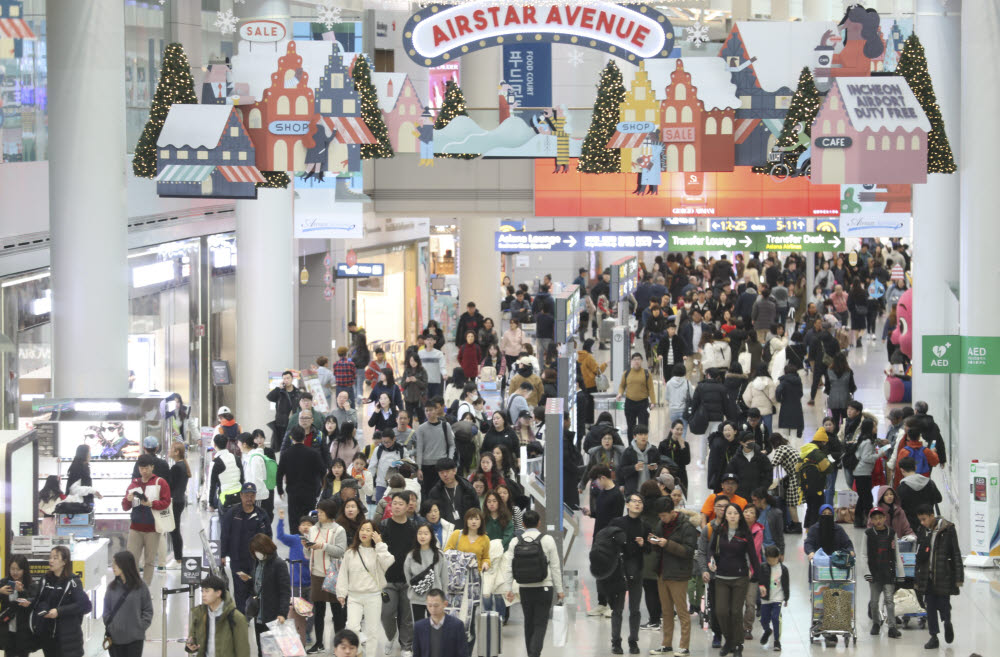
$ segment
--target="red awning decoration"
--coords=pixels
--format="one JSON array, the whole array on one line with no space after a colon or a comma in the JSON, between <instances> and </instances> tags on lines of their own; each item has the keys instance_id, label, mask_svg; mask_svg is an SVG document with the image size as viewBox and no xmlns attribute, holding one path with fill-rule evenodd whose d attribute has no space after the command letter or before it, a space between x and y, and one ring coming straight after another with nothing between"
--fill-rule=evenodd
<instances>
[{"instance_id":1,"label":"red awning decoration","mask_svg":"<svg viewBox=\"0 0 1000 657\"><path fill-rule=\"evenodd\" d=\"M610 149L631 148L637 148L641 146L649 133L642 132L638 133L624 133L616 131L612 136L606 147Z\"/></svg>"},{"instance_id":2,"label":"red awning decoration","mask_svg":"<svg viewBox=\"0 0 1000 657\"><path fill-rule=\"evenodd\" d=\"M377 141L361 117L324 117L324 120L330 129L334 131L336 141L343 144L375 144Z\"/></svg>"},{"instance_id":3,"label":"red awning decoration","mask_svg":"<svg viewBox=\"0 0 1000 657\"><path fill-rule=\"evenodd\" d=\"M226 180L233 183L263 183L267 181L255 166L219 166L218 169Z\"/></svg>"},{"instance_id":4,"label":"red awning decoration","mask_svg":"<svg viewBox=\"0 0 1000 657\"><path fill-rule=\"evenodd\" d=\"M16 39L36 39L35 35L25 20L21 19L4 18L0 20L0 37Z\"/></svg>"},{"instance_id":5,"label":"red awning decoration","mask_svg":"<svg viewBox=\"0 0 1000 657\"><path fill-rule=\"evenodd\" d=\"M744 143L760 122L760 119L741 119L737 121L736 131L734 135L735 139L735 143L740 144Z\"/></svg>"}]
</instances>

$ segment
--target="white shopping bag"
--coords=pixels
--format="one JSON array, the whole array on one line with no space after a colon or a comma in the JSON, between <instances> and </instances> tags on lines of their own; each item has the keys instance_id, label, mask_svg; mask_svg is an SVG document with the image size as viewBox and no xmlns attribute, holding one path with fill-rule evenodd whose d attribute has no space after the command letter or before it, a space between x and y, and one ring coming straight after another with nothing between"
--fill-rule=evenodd
<instances>
[{"instance_id":1,"label":"white shopping bag","mask_svg":"<svg viewBox=\"0 0 1000 657\"><path fill-rule=\"evenodd\" d=\"M568 633L568 619L567 610L564 605L553 606L553 646L559 648L565 647Z\"/></svg>"}]
</instances>

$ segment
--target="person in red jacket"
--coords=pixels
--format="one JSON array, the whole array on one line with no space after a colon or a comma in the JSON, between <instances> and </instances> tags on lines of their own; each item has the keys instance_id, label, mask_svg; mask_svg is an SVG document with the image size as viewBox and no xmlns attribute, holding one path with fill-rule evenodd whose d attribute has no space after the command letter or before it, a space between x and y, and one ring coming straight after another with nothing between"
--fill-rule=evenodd
<instances>
[{"instance_id":1,"label":"person in red jacket","mask_svg":"<svg viewBox=\"0 0 1000 657\"><path fill-rule=\"evenodd\" d=\"M936 450L932 447L927 447L921 437L921 427L912 425L906 428L906 440L900 448L897 460L897 469L899 461L908 457L913 458L916 466L916 473L930 478L931 469L939 464L940 460Z\"/></svg>"},{"instance_id":2,"label":"person in red jacket","mask_svg":"<svg viewBox=\"0 0 1000 657\"><path fill-rule=\"evenodd\" d=\"M466 342L460 348L458 352L458 362L467 378L475 380L478 375L479 365L483 358L481 349L476 342L476 334L471 330L466 333Z\"/></svg>"},{"instance_id":3,"label":"person in red jacket","mask_svg":"<svg viewBox=\"0 0 1000 657\"><path fill-rule=\"evenodd\" d=\"M138 459L137 464L140 476L133 479L127 489L122 501L123 510L132 512L127 543L127 550L132 553L138 564L144 553L143 578L148 587L152 582L161 535L157 532L153 512L171 508L171 498L169 484L162 478L154 475L155 458L149 454L143 454Z\"/></svg>"}]
</instances>

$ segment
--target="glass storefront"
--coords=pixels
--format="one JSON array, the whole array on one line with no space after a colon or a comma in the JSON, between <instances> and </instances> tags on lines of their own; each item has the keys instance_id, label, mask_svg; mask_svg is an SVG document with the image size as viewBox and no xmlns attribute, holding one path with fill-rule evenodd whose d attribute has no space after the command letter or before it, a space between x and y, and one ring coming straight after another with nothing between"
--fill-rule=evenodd
<instances>
[{"instance_id":1,"label":"glass storefront","mask_svg":"<svg viewBox=\"0 0 1000 657\"><path fill-rule=\"evenodd\" d=\"M223 234L162 244L129 252L128 261L130 270L128 360L130 393L138 394L154 391L179 393L199 418L210 420L214 411L207 415L199 410L204 406L232 405L235 401L234 386L211 386L205 367L213 358L235 362L235 299L236 248L233 234ZM52 373L51 284L47 269L0 279L0 330L0 350L7 381L3 391L3 429L18 428L20 418L31 418L31 400L52 395ZM207 302L209 321L200 323L200 306ZM209 354L200 353L203 343Z\"/></svg>"}]
</instances>

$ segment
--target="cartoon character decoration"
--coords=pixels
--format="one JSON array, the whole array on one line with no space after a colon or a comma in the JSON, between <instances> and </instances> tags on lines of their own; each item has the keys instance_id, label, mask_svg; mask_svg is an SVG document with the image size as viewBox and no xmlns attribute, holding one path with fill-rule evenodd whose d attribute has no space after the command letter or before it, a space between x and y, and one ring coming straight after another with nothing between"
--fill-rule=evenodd
<instances>
[{"instance_id":1,"label":"cartoon character decoration","mask_svg":"<svg viewBox=\"0 0 1000 657\"><path fill-rule=\"evenodd\" d=\"M230 79L230 70L228 65L224 62L220 63L213 63L209 65L209 69L205 79L202 84L201 104L214 104L225 105L229 101L229 97L233 94L233 85Z\"/></svg>"},{"instance_id":2,"label":"cartoon character decoration","mask_svg":"<svg viewBox=\"0 0 1000 657\"><path fill-rule=\"evenodd\" d=\"M658 195L658 188L661 183L661 176L663 168L663 145L660 139L659 131L652 131L645 139L639 151L639 157L633 163L638 171L637 178L637 186L633 193L635 195Z\"/></svg>"},{"instance_id":3,"label":"cartoon character decoration","mask_svg":"<svg viewBox=\"0 0 1000 657\"><path fill-rule=\"evenodd\" d=\"M498 99L499 123L503 123L506 120L511 117L512 112L519 104L511 85L505 81L501 80L498 87Z\"/></svg>"},{"instance_id":4,"label":"cartoon character decoration","mask_svg":"<svg viewBox=\"0 0 1000 657\"><path fill-rule=\"evenodd\" d=\"M414 135L418 140L420 157L418 166L434 166L434 118L429 107L425 107L421 116L421 125L414 131Z\"/></svg>"},{"instance_id":5,"label":"cartoon character decoration","mask_svg":"<svg viewBox=\"0 0 1000 657\"><path fill-rule=\"evenodd\" d=\"M570 156L570 128L567 124L566 105L560 105L558 109L554 108L544 110L541 119L535 127L539 134L554 134L557 139L557 144L554 173L568 173Z\"/></svg>"},{"instance_id":6,"label":"cartoon character decoration","mask_svg":"<svg viewBox=\"0 0 1000 657\"><path fill-rule=\"evenodd\" d=\"M885 52L885 42L880 30L880 18L876 9L867 9L858 4L848 8L839 24L839 35L832 30L825 31L816 50L818 66L814 69L814 76L817 88L823 91L828 89L834 77L852 77L869 76L873 70L877 70L881 68Z\"/></svg>"},{"instance_id":7,"label":"cartoon character decoration","mask_svg":"<svg viewBox=\"0 0 1000 657\"><path fill-rule=\"evenodd\" d=\"M908 359L912 359L913 343L912 320L912 295L913 291L912 288L902 294L898 301L896 310L897 314L897 325L891 336L892 343L899 345L900 350Z\"/></svg>"},{"instance_id":8,"label":"cartoon character decoration","mask_svg":"<svg viewBox=\"0 0 1000 657\"><path fill-rule=\"evenodd\" d=\"M887 401L891 403L907 403L911 401L912 391L912 368L911 363L913 348L912 303L912 287L901 295L896 306L896 312L897 324L890 337L890 341L899 347L896 353L892 355L890 367L886 371L887 375L884 384L884 393Z\"/></svg>"}]
</instances>

